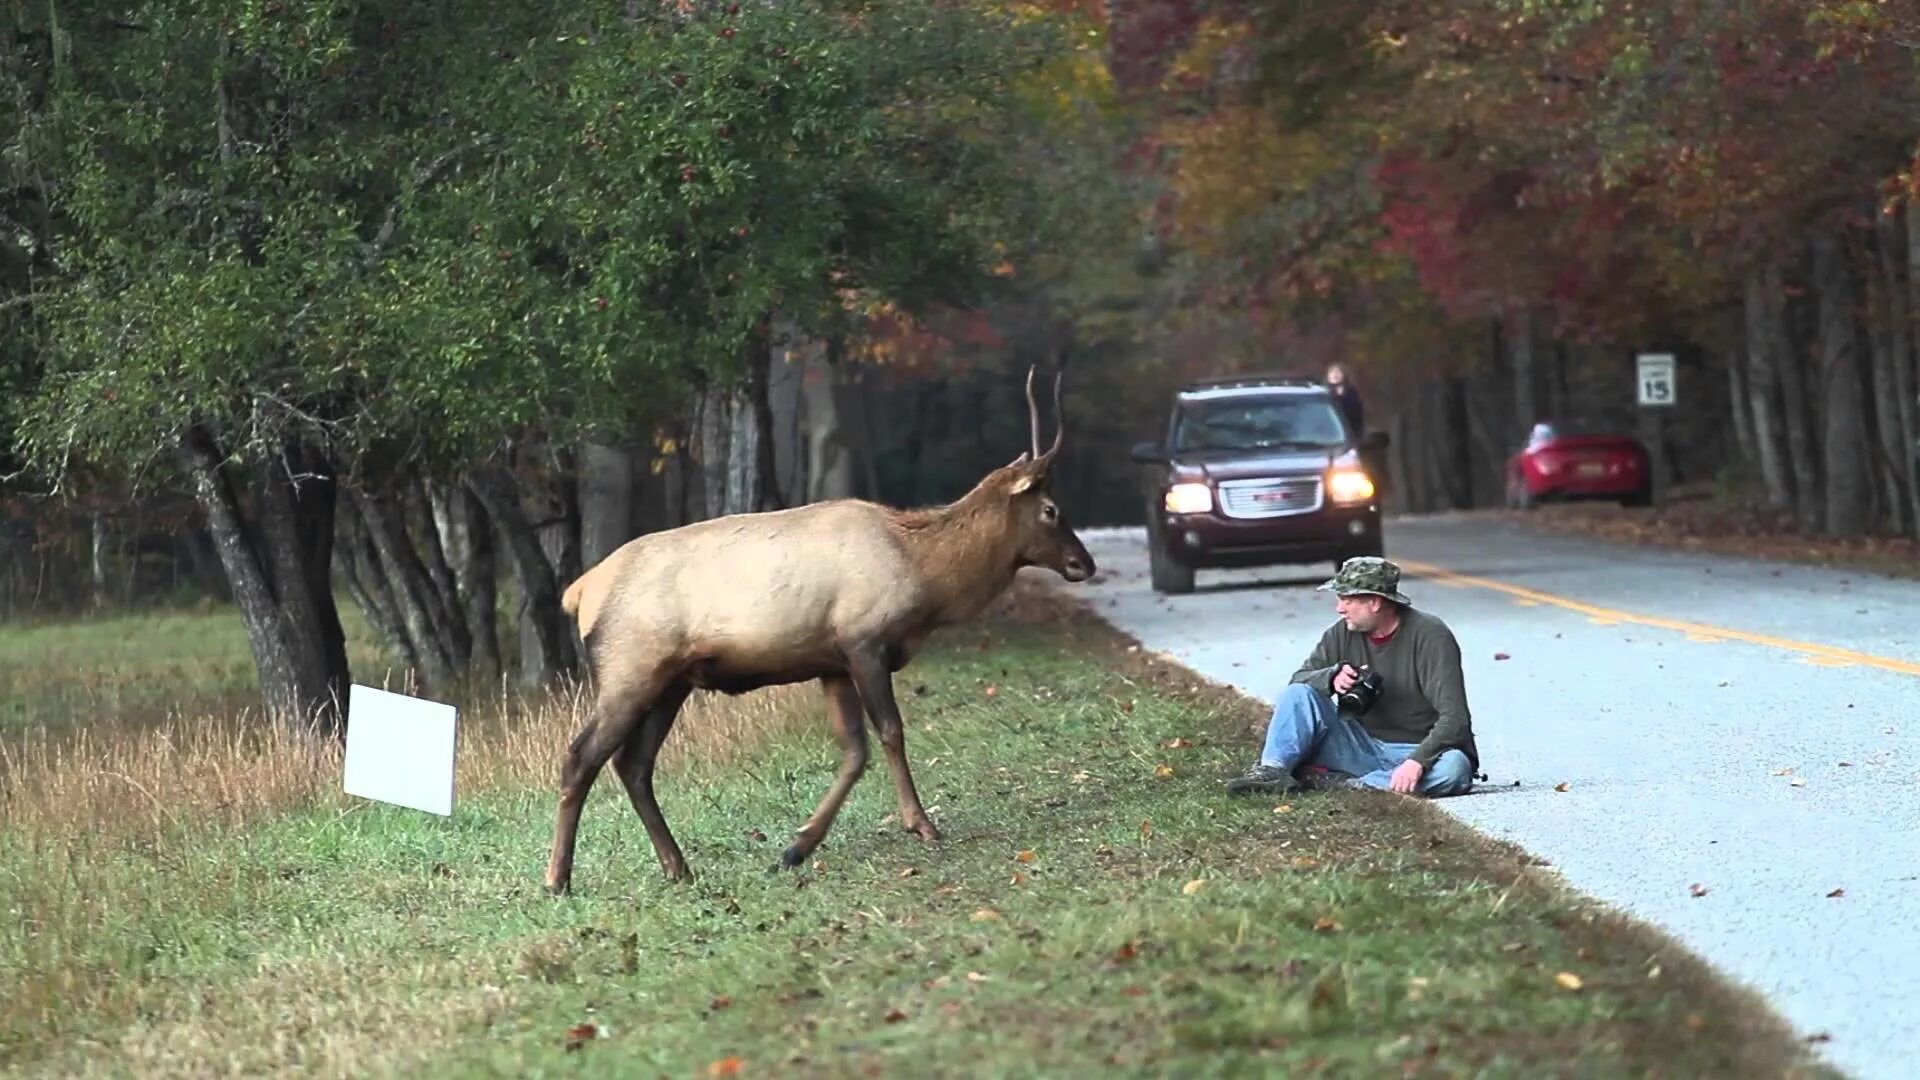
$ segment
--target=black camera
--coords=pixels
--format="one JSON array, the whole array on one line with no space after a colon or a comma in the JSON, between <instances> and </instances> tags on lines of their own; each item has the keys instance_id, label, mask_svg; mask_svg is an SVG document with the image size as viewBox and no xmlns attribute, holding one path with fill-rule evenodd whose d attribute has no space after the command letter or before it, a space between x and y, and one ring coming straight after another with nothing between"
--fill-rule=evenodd
<instances>
[{"instance_id":1,"label":"black camera","mask_svg":"<svg viewBox=\"0 0 1920 1080\"><path fill-rule=\"evenodd\" d=\"M1337 707L1357 714L1366 712L1377 700L1383 688L1383 678L1379 673L1363 667L1359 676L1345 692L1336 694L1335 699Z\"/></svg>"}]
</instances>

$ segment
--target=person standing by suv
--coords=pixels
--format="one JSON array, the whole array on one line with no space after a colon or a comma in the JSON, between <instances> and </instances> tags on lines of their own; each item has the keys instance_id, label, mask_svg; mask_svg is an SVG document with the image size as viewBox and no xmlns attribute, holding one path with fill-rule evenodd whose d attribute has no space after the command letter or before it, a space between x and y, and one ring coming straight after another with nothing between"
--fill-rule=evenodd
<instances>
[{"instance_id":1,"label":"person standing by suv","mask_svg":"<svg viewBox=\"0 0 1920 1080\"><path fill-rule=\"evenodd\" d=\"M1349 373L1343 364L1333 363L1327 369L1325 379L1337 405L1346 417L1356 437L1365 436L1364 409L1360 395L1352 383Z\"/></svg>"},{"instance_id":2,"label":"person standing by suv","mask_svg":"<svg viewBox=\"0 0 1920 1080\"><path fill-rule=\"evenodd\" d=\"M1329 626L1276 702L1260 758L1246 775L1226 781L1229 794L1285 794L1305 787L1365 788L1436 797L1466 794L1479 767L1458 642L1444 620L1413 608L1411 600L1399 591L1400 568L1385 558L1366 556L1347 559L1336 576L1318 588L1334 592L1341 620ZM1366 672L1379 675L1376 694L1353 693Z\"/></svg>"}]
</instances>

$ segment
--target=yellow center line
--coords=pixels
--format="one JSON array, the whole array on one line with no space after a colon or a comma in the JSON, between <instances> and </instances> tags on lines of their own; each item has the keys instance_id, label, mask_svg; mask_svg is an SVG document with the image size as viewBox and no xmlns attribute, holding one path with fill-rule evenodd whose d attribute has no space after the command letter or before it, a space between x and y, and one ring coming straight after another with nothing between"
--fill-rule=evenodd
<instances>
[{"instance_id":1,"label":"yellow center line","mask_svg":"<svg viewBox=\"0 0 1920 1080\"><path fill-rule=\"evenodd\" d=\"M1409 560L1395 559L1405 571L1443 584L1469 585L1504 593L1530 605L1547 604L1587 615L1591 621L1603 625L1629 623L1675 631L1701 641L1734 640L1799 653L1810 663L1826 666L1858 665L1910 675L1920 675L1920 663L1723 627L1609 609L1533 589L1450 571L1434 565Z\"/></svg>"}]
</instances>

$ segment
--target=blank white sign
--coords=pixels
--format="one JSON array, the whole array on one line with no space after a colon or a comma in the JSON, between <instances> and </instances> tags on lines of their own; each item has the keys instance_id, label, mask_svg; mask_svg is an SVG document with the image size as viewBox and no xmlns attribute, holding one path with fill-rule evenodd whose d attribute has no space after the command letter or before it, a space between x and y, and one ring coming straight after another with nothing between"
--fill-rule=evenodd
<instances>
[{"instance_id":1,"label":"blank white sign","mask_svg":"<svg viewBox=\"0 0 1920 1080\"><path fill-rule=\"evenodd\" d=\"M350 710L344 768L345 793L450 817L453 808L457 709L453 706L356 684L351 687Z\"/></svg>"}]
</instances>

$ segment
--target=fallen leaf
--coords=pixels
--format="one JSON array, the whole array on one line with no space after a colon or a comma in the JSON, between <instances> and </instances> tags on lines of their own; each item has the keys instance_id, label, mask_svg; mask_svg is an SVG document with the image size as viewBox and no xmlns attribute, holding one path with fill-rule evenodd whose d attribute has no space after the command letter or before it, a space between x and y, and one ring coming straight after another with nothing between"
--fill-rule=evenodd
<instances>
[{"instance_id":1,"label":"fallen leaf","mask_svg":"<svg viewBox=\"0 0 1920 1080\"><path fill-rule=\"evenodd\" d=\"M1794 770L1790 767L1777 770L1772 774L1776 776L1785 776L1790 775Z\"/></svg>"},{"instance_id":2,"label":"fallen leaf","mask_svg":"<svg viewBox=\"0 0 1920 1080\"><path fill-rule=\"evenodd\" d=\"M725 1009L730 1007L732 1003L732 999L727 996L717 996L710 1002L710 1009L716 1011Z\"/></svg>"},{"instance_id":3,"label":"fallen leaf","mask_svg":"<svg viewBox=\"0 0 1920 1080\"><path fill-rule=\"evenodd\" d=\"M1124 713L1130 713L1134 711L1135 705L1133 701L1129 700L1121 703L1119 707Z\"/></svg>"},{"instance_id":4,"label":"fallen leaf","mask_svg":"<svg viewBox=\"0 0 1920 1080\"><path fill-rule=\"evenodd\" d=\"M1027 875L1019 872L1014 872L1010 877L1008 884L1016 886L1026 883Z\"/></svg>"},{"instance_id":5,"label":"fallen leaf","mask_svg":"<svg viewBox=\"0 0 1920 1080\"><path fill-rule=\"evenodd\" d=\"M1174 776L1174 769L1168 765L1163 764L1156 767L1154 774L1156 778L1163 779Z\"/></svg>"},{"instance_id":6,"label":"fallen leaf","mask_svg":"<svg viewBox=\"0 0 1920 1080\"><path fill-rule=\"evenodd\" d=\"M1193 746L1192 741L1186 738L1175 738L1161 744L1163 747L1169 749L1178 749L1187 748Z\"/></svg>"},{"instance_id":7,"label":"fallen leaf","mask_svg":"<svg viewBox=\"0 0 1920 1080\"><path fill-rule=\"evenodd\" d=\"M984 694L988 697L996 697L999 692L997 685L993 684L989 684L985 689Z\"/></svg>"},{"instance_id":8,"label":"fallen leaf","mask_svg":"<svg viewBox=\"0 0 1920 1080\"><path fill-rule=\"evenodd\" d=\"M1313 857L1301 855L1303 856L1296 856L1292 861L1293 868L1302 870L1315 868L1319 862Z\"/></svg>"},{"instance_id":9,"label":"fallen leaf","mask_svg":"<svg viewBox=\"0 0 1920 1080\"><path fill-rule=\"evenodd\" d=\"M995 910L988 908L977 909L970 918L972 922L979 923L1002 920L1003 916Z\"/></svg>"},{"instance_id":10,"label":"fallen leaf","mask_svg":"<svg viewBox=\"0 0 1920 1080\"><path fill-rule=\"evenodd\" d=\"M1126 963L1134 959L1139 952L1135 942L1127 941L1117 948L1110 958L1110 962L1116 964Z\"/></svg>"},{"instance_id":11,"label":"fallen leaf","mask_svg":"<svg viewBox=\"0 0 1920 1080\"><path fill-rule=\"evenodd\" d=\"M1695 883L1690 886L1690 892L1692 896L1696 898L1703 897L1709 892L1708 888L1699 883Z\"/></svg>"},{"instance_id":12,"label":"fallen leaf","mask_svg":"<svg viewBox=\"0 0 1920 1080\"><path fill-rule=\"evenodd\" d=\"M1567 792L1570 788L1570 783L1563 781L1555 786L1554 790L1557 792Z\"/></svg>"},{"instance_id":13,"label":"fallen leaf","mask_svg":"<svg viewBox=\"0 0 1920 1080\"><path fill-rule=\"evenodd\" d=\"M768 837L762 830L755 828L747 831L746 835L751 839L755 841L765 841Z\"/></svg>"},{"instance_id":14,"label":"fallen leaf","mask_svg":"<svg viewBox=\"0 0 1920 1080\"><path fill-rule=\"evenodd\" d=\"M1293 809L1290 804L1280 804L1275 807L1273 811L1276 814L1282 814L1291 813Z\"/></svg>"},{"instance_id":15,"label":"fallen leaf","mask_svg":"<svg viewBox=\"0 0 1920 1080\"><path fill-rule=\"evenodd\" d=\"M1790 786L1798 787L1802 787L1806 786L1806 782L1804 778L1795 777L1790 780Z\"/></svg>"},{"instance_id":16,"label":"fallen leaf","mask_svg":"<svg viewBox=\"0 0 1920 1080\"><path fill-rule=\"evenodd\" d=\"M597 1025L592 1022L584 1022L568 1029L565 1036L565 1049L570 1052L579 1050L584 1045L600 1036L600 1030Z\"/></svg>"},{"instance_id":17,"label":"fallen leaf","mask_svg":"<svg viewBox=\"0 0 1920 1080\"><path fill-rule=\"evenodd\" d=\"M1502 949L1503 952L1512 953L1523 951L1528 947L1525 943L1515 942L1503 944Z\"/></svg>"},{"instance_id":18,"label":"fallen leaf","mask_svg":"<svg viewBox=\"0 0 1920 1080\"><path fill-rule=\"evenodd\" d=\"M1496 652L1493 657L1494 660L1499 661L1504 661L1510 659L1510 654L1503 652Z\"/></svg>"},{"instance_id":19,"label":"fallen leaf","mask_svg":"<svg viewBox=\"0 0 1920 1080\"><path fill-rule=\"evenodd\" d=\"M734 1056L717 1060L708 1067L707 1074L709 1078L731 1077L740 1075L744 1067L744 1059Z\"/></svg>"},{"instance_id":20,"label":"fallen leaf","mask_svg":"<svg viewBox=\"0 0 1920 1080\"><path fill-rule=\"evenodd\" d=\"M1153 832L1153 827L1150 820L1142 820L1139 827L1139 834L1142 839L1149 838Z\"/></svg>"},{"instance_id":21,"label":"fallen leaf","mask_svg":"<svg viewBox=\"0 0 1920 1080\"><path fill-rule=\"evenodd\" d=\"M898 872L897 877L903 879L917 875L918 872L916 867L907 867Z\"/></svg>"},{"instance_id":22,"label":"fallen leaf","mask_svg":"<svg viewBox=\"0 0 1920 1080\"><path fill-rule=\"evenodd\" d=\"M1689 1014L1685 1019L1685 1024L1690 1030L1697 1031L1703 1030L1706 1025L1706 1021L1698 1014Z\"/></svg>"},{"instance_id":23,"label":"fallen leaf","mask_svg":"<svg viewBox=\"0 0 1920 1080\"><path fill-rule=\"evenodd\" d=\"M1184 885L1182 891L1184 895L1192 896L1202 890L1206 885L1206 879L1194 879Z\"/></svg>"},{"instance_id":24,"label":"fallen leaf","mask_svg":"<svg viewBox=\"0 0 1920 1080\"><path fill-rule=\"evenodd\" d=\"M1839 767L1852 767L1852 763L1848 761L1840 761L1837 763Z\"/></svg>"},{"instance_id":25,"label":"fallen leaf","mask_svg":"<svg viewBox=\"0 0 1920 1080\"><path fill-rule=\"evenodd\" d=\"M1316 932L1325 933L1337 933L1344 929L1342 924L1331 917L1323 916L1316 920L1313 928Z\"/></svg>"},{"instance_id":26,"label":"fallen leaf","mask_svg":"<svg viewBox=\"0 0 1920 1080\"><path fill-rule=\"evenodd\" d=\"M1840 898L1844 896L1845 892L1844 888L1837 888L1826 894L1826 898Z\"/></svg>"},{"instance_id":27,"label":"fallen leaf","mask_svg":"<svg viewBox=\"0 0 1920 1080\"><path fill-rule=\"evenodd\" d=\"M1034 850L1029 849L1018 852L1015 857L1016 861L1023 863L1032 863L1036 861L1037 855Z\"/></svg>"},{"instance_id":28,"label":"fallen leaf","mask_svg":"<svg viewBox=\"0 0 1920 1080\"><path fill-rule=\"evenodd\" d=\"M884 1018L885 1022L890 1024L899 1022L907 1019L907 1014L902 1010L898 1008L894 1008L887 1013Z\"/></svg>"},{"instance_id":29,"label":"fallen leaf","mask_svg":"<svg viewBox=\"0 0 1920 1080\"><path fill-rule=\"evenodd\" d=\"M1808 1043L1824 1043L1832 1041L1832 1037L1830 1033L1823 1031L1819 1031L1805 1037L1804 1041Z\"/></svg>"},{"instance_id":30,"label":"fallen leaf","mask_svg":"<svg viewBox=\"0 0 1920 1080\"><path fill-rule=\"evenodd\" d=\"M986 975L973 971L968 971L965 977L969 983L982 983L990 981L990 977Z\"/></svg>"},{"instance_id":31,"label":"fallen leaf","mask_svg":"<svg viewBox=\"0 0 1920 1080\"><path fill-rule=\"evenodd\" d=\"M1560 972L1555 977L1556 984L1569 991L1579 991L1583 986L1583 981L1576 975L1570 972Z\"/></svg>"}]
</instances>

